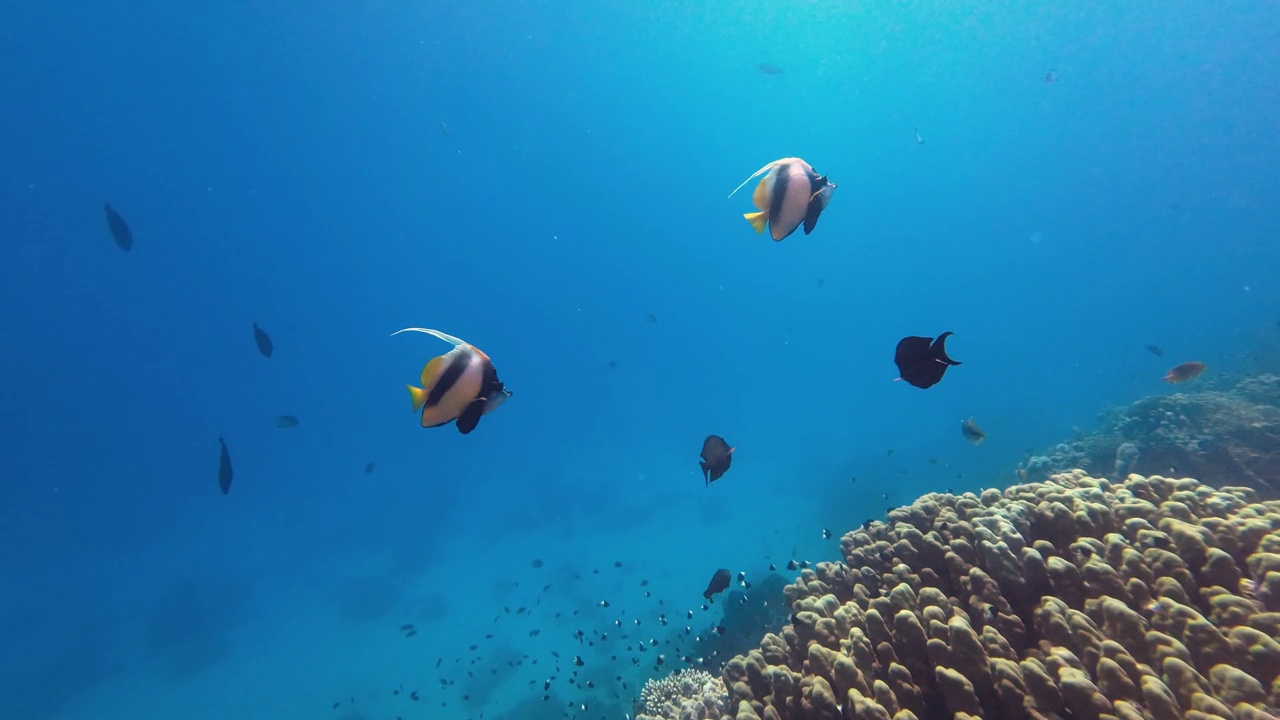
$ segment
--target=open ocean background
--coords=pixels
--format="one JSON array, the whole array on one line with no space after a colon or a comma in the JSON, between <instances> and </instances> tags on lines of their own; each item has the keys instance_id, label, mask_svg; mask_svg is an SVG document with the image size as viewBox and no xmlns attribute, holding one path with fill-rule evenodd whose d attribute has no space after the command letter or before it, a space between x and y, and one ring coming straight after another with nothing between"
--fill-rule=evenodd
<instances>
[{"instance_id":1,"label":"open ocean background","mask_svg":"<svg viewBox=\"0 0 1280 720\"><path fill-rule=\"evenodd\" d=\"M0 243L0 716L14 720L307 719L622 717L653 668L618 645L579 645L574 631L615 630L615 618L646 618L635 640L714 625L721 603L698 611L707 578L720 566L760 578L771 561L836 559L839 534L925 492L1008 485L1027 450L1057 443L1111 406L1170 389L1159 380L1174 363L1203 359L1212 374L1277 367L1280 5L1243 2L1018 3L946 2L230 2L9 3L0 8ZM514 397L470 434L420 428L403 386L448 345L422 335L388 336L405 326L438 327L487 351ZM772 243L743 222L750 195L724 196L756 167L795 154L840 185L814 234ZM964 363L928 392L893 382L897 340L949 331L949 353ZM698 484L701 440L714 432L738 447L731 472L709 488ZM104 201L129 221L136 244L125 254L106 232ZM237 476L227 497L216 483L220 435L229 444ZM964 442L957 425L972 414L989 434L980 448ZM254 321L275 340L270 360L253 346ZM596 688L566 683L576 654ZM661 599L672 626L653 623Z\"/></svg>"}]
</instances>

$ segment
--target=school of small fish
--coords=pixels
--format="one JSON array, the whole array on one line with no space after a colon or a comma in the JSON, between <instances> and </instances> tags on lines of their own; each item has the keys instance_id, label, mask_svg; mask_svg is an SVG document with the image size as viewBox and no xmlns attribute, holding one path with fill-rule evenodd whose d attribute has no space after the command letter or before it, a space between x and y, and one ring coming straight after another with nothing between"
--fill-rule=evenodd
<instances>
[{"instance_id":1,"label":"school of small fish","mask_svg":"<svg viewBox=\"0 0 1280 720\"><path fill-rule=\"evenodd\" d=\"M419 375L419 385L407 384L411 405L424 429L452 425L464 436L474 431L482 420L514 395L499 378L494 361L475 345L436 329L412 327L390 333L423 333L452 345L448 351L428 358ZM755 178L760 178L750 198L755 210L742 214L754 231L780 243L802 228L806 236L814 232L838 185L799 157L785 157L765 164L729 194L730 199ZM630 664L641 666L640 654L649 653L654 671L664 666L669 654L683 665L719 669L724 658L689 655L680 641L665 640L662 652L656 639L641 636L642 617L619 610L610 620L615 634L611 640L609 630L577 630L571 638L584 647L610 647L616 662L619 650L631 653ZM935 336L906 335L897 343L893 357L899 380L922 390L939 384L949 368L963 365L949 356L945 346L951 330ZM738 448L719 435L710 434L703 441L698 465L707 488L722 479L730 469ZM541 681L529 679L530 690L540 692L543 701L550 700L552 684L561 681L579 688L594 689L595 681L578 674L588 661L578 654L563 659L569 669L562 669L560 652L552 652L553 666ZM109 203L103 205L109 235L122 251L133 249L134 235L125 219ZM717 568L702 593L702 612L733 584L734 575L728 568ZM225 437L219 437L218 487L223 495L230 494L233 478L231 453ZM1185 383L1201 375L1207 369L1203 362L1191 361L1173 366L1162 379L1169 384ZM442 689L455 685L459 667L474 679L478 656L462 667L463 657L455 658L452 669L442 670L443 655L435 663ZM252 324L253 342L262 358L272 359L275 347L270 335L255 320ZM552 585L547 582L536 599L512 612L509 606L493 618L494 625L508 615L532 617ZM983 445L987 435L972 416L960 422L961 437L973 445ZM422 699L421 690L397 685L388 692L415 704ZM660 627L669 624L667 601L658 598L651 617ZM299 427L299 417L284 413L276 418L276 427L283 429ZM569 701L565 715L590 712L588 703ZM762 75L781 76L784 70L767 62L756 66ZM414 624L406 623L398 628L403 638L410 641L419 634ZM616 675L615 699L623 699L621 692L638 692ZM686 625L684 635L694 648L705 639ZM508 668L539 663L527 655L507 662ZM809 562L792 558L785 565L790 572L809 567ZM745 592L753 586L740 570L735 581ZM1163 348L1151 343L1144 348L1155 357L1163 357ZM453 129L441 119L438 126L443 137L452 137ZM536 557L528 563L532 570L543 571L545 562ZM645 599L653 599L646 579L638 584ZM332 710L355 704L356 699L333 701ZM1056 70L1049 70L1044 77L1045 83L1058 83ZM595 608L605 610L612 606L608 599L599 599ZM918 128L911 129L916 144L925 143ZM377 464L372 460L363 467L366 475L373 473ZM726 627L717 624L708 631L723 636ZM833 532L823 527L820 538L830 541ZM685 621L694 620L694 609L685 608ZM644 322L655 325L659 318L650 312ZM537 637L543 629L531 626L527 635ZM749 601L746 594L734 595L741 604ZM618 369L617 360L609 360L608 368ZM563 611L554 613L554 620L562 620ZM775 573L777 564L769 563L768 570ZM823 287L826 280L819 278L816 286Z\"/></svg>"}]
</instances>

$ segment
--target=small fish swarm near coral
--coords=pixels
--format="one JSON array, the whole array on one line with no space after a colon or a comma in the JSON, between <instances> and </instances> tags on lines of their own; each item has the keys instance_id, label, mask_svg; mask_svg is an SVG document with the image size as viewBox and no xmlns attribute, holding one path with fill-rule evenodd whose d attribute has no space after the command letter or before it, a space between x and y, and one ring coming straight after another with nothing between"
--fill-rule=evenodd
<instances>
[{"instance_id":1,"label":"small fish swarm near coral","mask_svg":"<svg viewBox=\"0 0 1280 720\"><path fill-rule=\"evenodd\" d=\"M842 562L817 564L784 589L792 622L725 666L722 677L729 693L723 716L736 720L881 719L1088 719L1274 718L1280 697L1280 501L1261 502L1253 488L1213 488L1196 480L1132 475L1120 483L1094 478L1078 470L1038 482L967 495L930 494L841 539Z\"/></svg>"}]
</instances>

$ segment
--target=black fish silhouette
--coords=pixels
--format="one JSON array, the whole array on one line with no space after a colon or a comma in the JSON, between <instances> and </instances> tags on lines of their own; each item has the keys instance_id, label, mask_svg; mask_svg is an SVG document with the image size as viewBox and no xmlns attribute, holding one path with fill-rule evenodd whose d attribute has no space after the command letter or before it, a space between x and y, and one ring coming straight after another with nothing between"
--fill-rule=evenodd
<instances>
[{"instance_id":1,"label":"black fish silhouette","mask_svg":"<svg viewBox=\"0 0 1280 720\"><path fill-rule=\"evenodd\" d=\"M115 211L109 204L104 204L104 209L109 230L116 244L124 251L130 251L132 246L133 240L132 233L127 224L120 214Z\"/></svg>"},{"instance_id":2,"label":"black fish silhouette","mask_svg":"<svg viewBox=\"0 0 1280 720\"><path fill-rule=\"evenodd\" d=\"M715 594L719 593L727 589L729 585L731 577L730 572L723 568L716 571L703 595L705 599L711 600Z\"/></svg>"},{"instance_id":3,"label":"black fish silhouette","mask_svg":"<svg viewBox=\"0 0 1280 720\"><path fill-rule=\"evenodd\" d=\"M255 342L261 354L265 357L270 358L273 351L273 344L270 338L266 332L257 326L256 321L253 324Z\"/></svg>"},{"instance_id":4,"label":"black fish silhouette","mask_svg":"<svg viewBox=\"0 0 1280 720\"><path fill-rule=\"evenodd\" d=\"M232 483L233 475L231 460L227 446L223 438L218 438L221 448L218 482L221 490L224 495L228 494Z\"/></svg>"},{"instance_id":5,"label":"black fish silhouette","mask_svg":"<svg viewBox=\"0 0 1280 720\"><path fill-rule=\"evenodd\" d=\"M731 448L722 437L715 435L710 435L705 439L701 454L700 466L704 474L704 487L721 478L730 467L733 453L736 448Z\"/></svg>"},{"instance_id":6,"label":"black fish silhouette","mask_svg":"<svg viewBox=\"0 0 1280 720\"><path fill-rule=\"evenodd\" d=\"M898 343L895 354L895 363L899 370L901 379L914 386L924 389L932 386L941 380L948 366L963 364L948 357L945 350L945 339L954 333L947 331L936 338L912 336L904 338Z\"/></svg>"}]
</instances>

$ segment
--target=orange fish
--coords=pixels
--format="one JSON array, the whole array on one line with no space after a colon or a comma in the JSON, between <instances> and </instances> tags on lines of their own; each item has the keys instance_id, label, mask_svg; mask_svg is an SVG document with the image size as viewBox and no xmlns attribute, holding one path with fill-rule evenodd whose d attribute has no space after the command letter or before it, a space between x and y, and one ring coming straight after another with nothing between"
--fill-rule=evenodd
<instances>
[{"instance_id":1,"label":"orange fish","mask_svg":"<svg viewBox=\"0 0 1280 720\"><path fill-rule=\"evenodd\" d=\"M1194 378L1201 374L1206 368L1205 363L1192 361L1180 364L1170 370L1163 379L1166 383L1175 384L1184 382Z\"/></svg>"}]
</instances>

